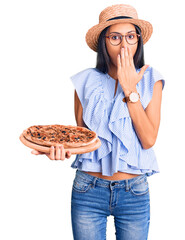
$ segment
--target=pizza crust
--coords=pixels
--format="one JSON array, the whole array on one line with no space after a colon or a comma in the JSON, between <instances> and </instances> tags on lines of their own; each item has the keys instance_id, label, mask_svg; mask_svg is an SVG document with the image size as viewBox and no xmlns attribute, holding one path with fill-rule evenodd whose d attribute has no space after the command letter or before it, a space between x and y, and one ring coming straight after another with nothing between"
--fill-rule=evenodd
<instances>
[{"instance_id":1,"label":"pizza crust","mask_svg":"<svg viewBox=\"0 0 185 240\"><path fill-rule=\"evenodd\" d=\"M71 154L81 154L90 152L94 151L100 147L101 146L101 142L98 137L97 140L93 143L86 146L84 146L76 148L65 148L65 152L70 151ZM19 138L22 143L26 146L32 149L45 153L50 153L50 147L44 146L34 143L31 142L24 137L22 133Z\"/></svg>"}]
</instances>

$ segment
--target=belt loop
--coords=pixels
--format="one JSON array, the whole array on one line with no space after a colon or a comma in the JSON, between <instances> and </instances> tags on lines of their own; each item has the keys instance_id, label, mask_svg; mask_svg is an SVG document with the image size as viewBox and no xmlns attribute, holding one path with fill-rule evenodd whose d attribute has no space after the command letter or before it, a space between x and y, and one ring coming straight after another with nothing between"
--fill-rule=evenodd
<instances>
[{"instance_id":1,"label":"belt loop","mask_svg":"<svg viewBox=\"0 0 185 240\"><path fill-rule=\"evenodd\" d=\"M93 181L92 188L94 188L95 187L97 179L95 176L93 180L92 183Z\"/></svg>"},{"instance_id":2,"label":"belt loop","mask_svg":"<svg viewBox=\"0 0 185 240\"><path fill-rule=\"evenodd\" d=\"M126 178L125 183L125 189L127 193L129 190L128 178L127 180Z\"/></svg>"}]
</instances>

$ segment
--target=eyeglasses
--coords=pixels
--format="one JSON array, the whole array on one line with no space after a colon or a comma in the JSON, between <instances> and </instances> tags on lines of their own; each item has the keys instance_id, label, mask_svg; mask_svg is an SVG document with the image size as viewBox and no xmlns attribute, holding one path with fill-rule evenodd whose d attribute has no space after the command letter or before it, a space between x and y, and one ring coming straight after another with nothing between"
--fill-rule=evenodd
<instances>
[{"instance_id":1,"label":"eyeglasses","mask_svg":"<svg viewBox=\"0 0 185 240\"><path fill-rule=\"evenodd\" d=\"M128 44L132 45L136 44L139 40L140 35L134 32L128 33L125 35L123 35L119 33L114 32L116 33L112 33L109 35L104 37L107 38L108 38L111 44L115 46L119 45L119 43L120 45L123 39L124 36Z\"/></svg>"}]
</instances>

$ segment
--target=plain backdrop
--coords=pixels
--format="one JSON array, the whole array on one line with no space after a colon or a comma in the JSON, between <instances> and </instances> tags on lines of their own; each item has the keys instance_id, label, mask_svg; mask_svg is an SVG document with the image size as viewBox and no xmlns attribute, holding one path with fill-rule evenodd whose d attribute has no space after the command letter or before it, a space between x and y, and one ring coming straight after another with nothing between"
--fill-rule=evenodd
<instances>
[{"instance_id":1,"label":"plain backdrop","mask_svg":"<svg viewBox=\"0 0 185 240\"><path fill-rule=\"evenodd\" d=\"M106 7L113 4L124 3L132 5L137 9L139 18L150 21L153 25L154 29L152 37L144 47L146 64L154 67L163 75L166 82L163 92L160 127L157 140L154 148L161 172L149 178L151 202L151 221L149 233L149 240L177 239L185 239L184 228L185 203L184 186L184 171L185 167L184 144L185 129L184 98L185 87L184 68L184 8L183 1L160 1L136 0L124 1L102 0L87 1L83 0L74 1L50 0L1 0L0 6L0 130L0 239L5 240L15 239L24 240L51 240L72 239L71 220L70 214L71 192L75 171L70 166L75 157L64 161L51 161L45 156L36 156L31 154L31 150L22 144L19 140L19 136L25 128L37 124L67 124L76 125L74 114L74 89L70 79L72 75L86 68L95 67L96 55L87 45L85 41L85 35L88 29L98 23L99 13ZM107 226L107 240L115 240L114 218L109 216Z\"/></svg>"}]
</instances>

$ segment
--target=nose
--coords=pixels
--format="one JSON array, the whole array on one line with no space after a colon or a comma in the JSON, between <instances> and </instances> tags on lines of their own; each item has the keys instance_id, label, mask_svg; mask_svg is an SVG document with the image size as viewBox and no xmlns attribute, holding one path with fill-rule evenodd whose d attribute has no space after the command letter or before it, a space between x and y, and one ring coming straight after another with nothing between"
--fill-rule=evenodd
<instances>
[{"instance_id":1,"label":"nose","mask_svg":"<svg viewBox=\"0 0 185 240\"><path fill-rule=\"evenodd\" d=\"M120 45L121 45L121 48L126 48L124 47L128 45L128 44L124 35L122 38L122 41Z\"/></svg>"}]
</instances>

